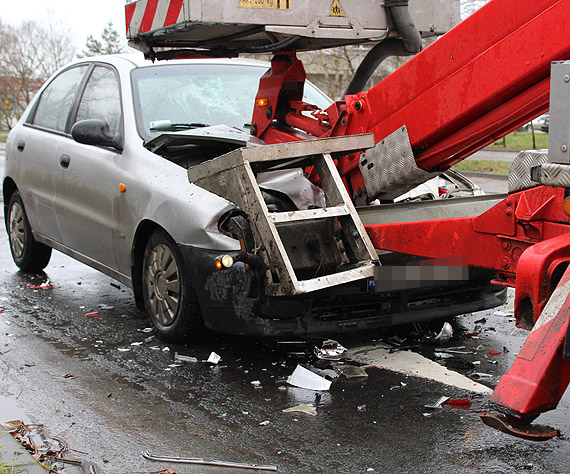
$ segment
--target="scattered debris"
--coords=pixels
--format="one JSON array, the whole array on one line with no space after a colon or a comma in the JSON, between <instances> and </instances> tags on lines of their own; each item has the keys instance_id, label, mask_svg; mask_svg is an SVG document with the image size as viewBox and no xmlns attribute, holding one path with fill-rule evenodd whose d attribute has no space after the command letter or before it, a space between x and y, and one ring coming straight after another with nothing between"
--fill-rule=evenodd
<instances>
[{"instance_id":1,"label":"scattered debris","mask_svg":"<svg viewBox=\"0 0 570 474\"><path fill-rule=\"evenodd\" d=\"M115 288L120 290L121 288L122 287L118 284L113 282L110 282L110 286L111 286Z\"/></svg>"},{"instance_id":2,"label":"scattered debris","mask_svg":"<svg viewBox=\"0 0 570 474\"><path fill-rule=\"evenodd\" d=\"M145 459L162 462L183 463L191 464L208 465L237 468L258 470L277 471L278 467L274 465L262 465L246 463L241 463L226 461L222 461L205 458L186 458L178 456L174 457L154 455L150 454L148 451L144 451L142 455ZM262 422L269 424L269 420L266 422Z\"/></svg>"},{"instance_id":3,"label":"scattered debris","mask_svg":"<svg viewBox=\"0 0 570 474\"><path fill-rule=\"evenodd\" d=\"M339 365L334 368L342 375L349 379L358 378L367 378L368 374L364 368L351 365Z\"/></svg>"},{"instance_id":4,"label":"scattered debris","mask_svg":"<svg viewBox=\"0 0 570 474\"><path fill-rule=\"evenodd\" d=\"M330 381L306 368L298 364L292 375L288 377L287 382L291 385L302 388L311 390L326 391L330 390L331 381Z\"/></svg>"},{"instance_id":5,"label":"scattered debris","mask_svg":"<svg viewBox=\"0 0 570 474\"><path fill-rule=\"evenodd\" d=\"M217 365L221 360L221 356L215 353L216 352L211 352L210 356L208 357L207 362L213 364L213 365Z\"/></svg>"},{"instance_id":6,"label":"scattered debris","mask_svg":"<svg viewBox=\"0 0 570 474\"><path fill-rule=\"evenodd\" d=\"M475 372L471 374L472 377L479 378L492 378L492 374L483 373L477 372Z\"/></svg>"},{"instance_id":7,"label":"scattered debris","mask_svg":"<svg viewBox=\"0 0 570 474\"><path fill-rule=\"evenodd\" d=\"M368 405L365 404L357 406L357 410L363 412L367 410L367 406Z\"/></svg>"},{"instance_id":8,"label":"scattered debris","mask_svg":"<svg viewBox=\"0 0 570 474\"><path fill-rule=\"evenodd\" d=\"M121 352L127 352L132 350L129 348L118 348L118 351Z\"/></svg>"},{"instance_id":9,"label":"scattered debris","mask_svg":"<svg viewBox=\"0 0 570 474\"><path fill-rule=\"evenodd\" d=\"M115 306L103 304L99 304L98 307L99 309L104 310L111 310L115 309Z\"/></svg>"},{"instance_id":10,"label":"scattered debris","mask_svg":"<svg viewBox=\"0 0 570 474\"><path fill-rule=\"evenodd\" d=\"M68 374L62 375L62 378L75 378L75 375L72 373L66 373Z\"/></svg>"},{"instance_id":11,"label":"scattered debris","mask_svg":"<svg viewBox=\"0 0 570 474\"><path fill-rule=\"evenodd\" d=\"M149 333L153 331L155 329L151 327L149 327L142 329L138 329L139 332L145 333Z\"/></svg>"},{"instance_id":12,"label":"scattered debris","mask_svg":"<svg viewBox=\"0 0 570 474\"><path fill-rule=\"evenodd\" d=\"M453 399L449 398L445 403L449 405L456 406L463 406L468 405L470 404L472 400L472 396L468 396L467 398L463 399Z\"/></svg>"},{"instance_id":13,"label":"scattered debris","mask_svg":"<svg viewBox=\"0 0 570 474\"><path fill-rule=\"evenodd\" d=\"M85 313L83 316L87 318L97 318L99 317L99 313L97 312L91 312L89 313Z\"/></svg>"},{"instance_id":14,"label":"scattered debris","mask_svg":"<svg viewBox=\"0 0 570 474\"><path fill-rule=\"evenodd\" d=\"M293 412L299 412L307 414L313 416L317 416L317 414L316 407L311 405L303 404L301 404L296 406L284 409L282 411L286 413Z\"/></svg>"},{"instance_id":15,"label":"scattered debris","mask_svg":"<svg viewBox=\"0 0 570 474\"><path fill-rule=\"evenodd\" d=\"M267 426L271 423L270 422L269 420L265 420L265 421L259 423L260 426Z\"/></svg>"},{"instance_id":16,"label":"scattered debris","mask_svg":"<svg viewBox=\"0 0 570 474\"><path fill-rule=\"evenodd\" d=\"M445 366L449 368L455 369L466 370L470 370L474 368L474 363L470 361L463 359L455 357L450 357L452 358L445 359Z\"/></svg>"},{"instance_id":17,"label":"scattered debris","mask_svg":"<svg viewBox=\"0 0 570 474\"><path fill-rule=\"evenodd\" d=\"M251 382L251 386L252 385L256 388L260 388L261 386L261 382L259 380L255 380Z\"/></svg>"},{"instance_id":18,"label":"scattered debris","mask_svg":"<svg viewBox=\"0 0 570 474\"><path fill-rule=\"evenodd\" d=\"M49 280L46 281L46 282L39 285L27 284L26 287L27 288L35 290L53 290L54 288L51 284Z\"/></svg>"},{"instance_id":19,"label":"scattered debris","mask_svg":"<svg viewBox=\"0 0 570 474\"><path fill-rule=\"evenodd\" d=\"M445 322L440 333L436 336L434 340L439 343L446 342L448 342L451 338L453 334L453 328L449 322Z\"/></svg>"},{"instance_id":20,"label":"scattered debris","mask_svg":"<svg viewBox=\"0 0 570 474\"><path fill-rule=\"evenodd\" d=\"M482 318L473 322L476 324L485 324L487 322L486 318Z\"/></svg>"},{"instance_id":21,"label":"scattered debris","mask_svg":"<svg viewBox=\"0 0 570 474\"><path fill-rule=\"evenodd\" d=\"M184 355L177 352L175 352L175 362L184 362L197 363L198 359L195 357Z\"/></svg>"},{"instance_id":22,"label":"scattered debris","mask_svg":"<svg viewBox=\"0 0 570 474\"><path fill-rule=\"evenodd\" d=\"M429 405L424 405L425 408L432 409L441 409L443 404L447 402L449 399L449 397L445 396L441 396L436 403Z\"/></svg>"},{"instance_id":23,"label":"scattered debris","mask_svg":"<svg viewBox=\"0 0 570 474\"><path fill-rule=\"evenodd\" d=\"M502 354L502 352L497 350L489 350L489 354L492 355L498 355Z\"/></svg>"},{"instance_id":24,"label":"scattered debris","mask_svg":"<svg viewBox=\"0 0 570 474\"><path fill-rule=\"evenodd\" d=\"M143 342L135 342L131 343L131 346L139 346L143 344Z\"/></svg>"},{"instance_id":25,"label":"scattered debris","mask_svg":"<svg viewBox=\"0 0 570 474\"><path fill-rule=\"evenodd\" d=\"M330 339L326 339L328 340L323 341L321 347L315 347L313 352L318 359L327 360L332 360L337 361L341 359L346 355L347 349L341 345L337 341Z\"/></svg>"}]
</instances>

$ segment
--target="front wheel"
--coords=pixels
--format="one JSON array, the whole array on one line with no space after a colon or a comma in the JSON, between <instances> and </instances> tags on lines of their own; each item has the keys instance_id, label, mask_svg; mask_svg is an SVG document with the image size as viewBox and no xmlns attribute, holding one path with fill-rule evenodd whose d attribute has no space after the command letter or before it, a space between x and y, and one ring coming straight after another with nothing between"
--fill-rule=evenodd
<instances>
[{"instance_id":1,"label":"front wheel","mask_svg":"<svg viewBox=\"0 0 570 474\"><path fill-rule=\"evenodd\" d=\"M176 244L170 236L159 228L151 236L146 247L143 262L143 297L146 310L151 322L162 339L174 342L183 342L195 339L204 332L204 326L198 301L190 276L184 267L184 262L181 254Z\"/></svg>"},{"instance_id":2,"label":"front wheel","mask_svg":"<svg viewBox=\"0 0 570 474\"><path fill-rule=\"evenodd\" d=\"M52 249L49 247L36 241L33 236L20 193L16 191L12 195L8 207L7 226L10 248L13 260L22 271L29 272L38 272L44 269L47 265L51 257Z\"/></svg>"}]
</instances>

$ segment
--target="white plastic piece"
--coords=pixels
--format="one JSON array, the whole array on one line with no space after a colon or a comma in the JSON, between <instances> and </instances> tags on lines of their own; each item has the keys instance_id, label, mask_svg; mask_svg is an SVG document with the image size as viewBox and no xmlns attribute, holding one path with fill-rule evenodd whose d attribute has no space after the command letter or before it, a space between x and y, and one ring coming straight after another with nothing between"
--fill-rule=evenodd
<instances>
[{"instance_id":1,"label":"white plastic piece","mask_svg":"<svg viewBox=\"0 0 570 474\"><path fill-rule=\"evenodd\" d=\"M330 388L331 382L305 368L298 364L292 375L288 377L287 382L291 385L309 390L324 391L328 391Z\"/></svg>"}]
</instances>

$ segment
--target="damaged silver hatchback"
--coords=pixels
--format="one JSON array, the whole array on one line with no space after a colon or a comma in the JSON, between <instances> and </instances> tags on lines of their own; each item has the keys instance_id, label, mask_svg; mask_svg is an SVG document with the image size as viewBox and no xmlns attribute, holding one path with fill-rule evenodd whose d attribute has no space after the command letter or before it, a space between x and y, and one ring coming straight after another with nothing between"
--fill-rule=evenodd
<instances>
[{"instance_id":1,"label":"damaged silver hatchback","mask_svg":"<svg viewBox=\"0 0 570 474\"><path fill-rule=\"evenodd\" d=\"M8 136L3 190L5 221L14 262L24 271L40 271L47 266L54 248L132 287L138 308L145 310L160 336L166 340L183 341L199 336L205 328L227 333L272 336L321 334L367 329L444 317L500 305L505 295L490 284L490 273L470 268L468 280L410 286L382 291L373 288L367 278L300 295L272 295L263 290L267 269L242 255L254 255L264 243L254 242L247 214L231 201L189 182L187 169L244 147L257 147L265 144L248 133L259 80L268 67L265 63L247 60L194 60L152 64L138 56L120 55L79 60L59 71L43 87ZM322 190L308 180L302 168L259 172L256 178L268 211L281 212L324 207ZM303 271L314 278L326 267L328 256L319 250L319 240L305 239ZM305 100L325 109L331 101L311 84L306 85ZM382 263L402 262L402 256L387 254L380 257ZM465 193L465 180L456 185Z\"/></svg>"}]
</instances>

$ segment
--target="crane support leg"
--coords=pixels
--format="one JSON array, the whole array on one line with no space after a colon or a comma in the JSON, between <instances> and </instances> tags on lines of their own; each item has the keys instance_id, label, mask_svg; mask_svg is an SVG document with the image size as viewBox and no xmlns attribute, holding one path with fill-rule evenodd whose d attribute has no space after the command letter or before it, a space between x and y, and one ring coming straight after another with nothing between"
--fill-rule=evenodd
<instances>
[{"instance_id":1,"label":"crane support leg","mask_svg":"<svg viewBox=\"0 0 570 474\"><path fill-rule=\"evenodd\" d=\"M570 310L570 266L564 274L508 373L502 377L491 397L490 401L497 406L499 410L524 421L535 417L541 413L555 408L570 382L570 362L564 360L564 346L567 335Z\"/></svg>"}]
</instances>

